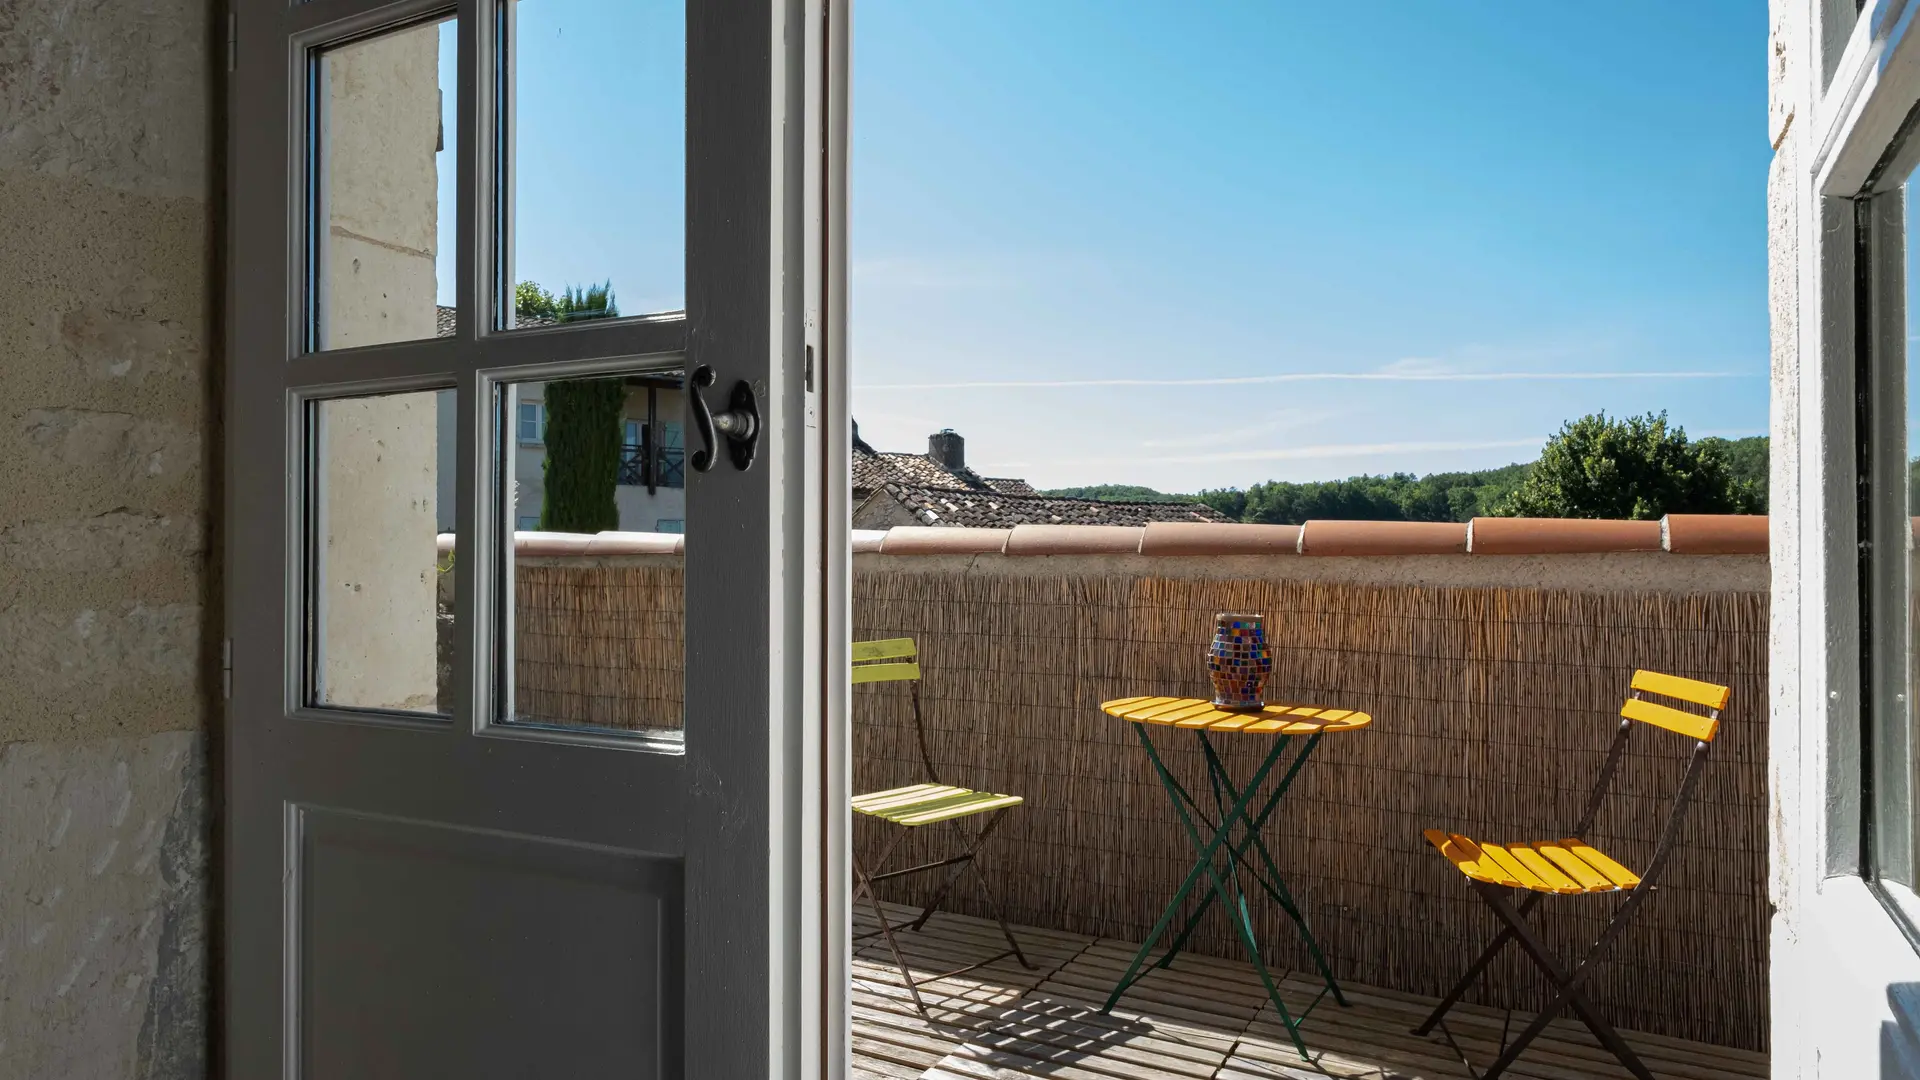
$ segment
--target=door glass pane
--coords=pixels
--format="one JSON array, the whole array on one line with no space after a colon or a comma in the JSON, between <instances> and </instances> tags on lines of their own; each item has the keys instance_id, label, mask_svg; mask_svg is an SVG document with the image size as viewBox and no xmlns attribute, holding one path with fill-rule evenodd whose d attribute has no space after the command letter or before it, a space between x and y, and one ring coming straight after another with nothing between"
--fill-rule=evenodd
<instances>
[{"instance_id":1,"label":"door glass pane","mask_svg":"<svg viewBox=\"0 0 1920 1080\"><path fill-rule=\"evenodd\" d=\"M527 328L580 319L654 314L684 309L685 39L684 0L515 0L508 5L509 19L504 49L506 201L511 211L506 239L505 326Z\"/></svg>"},{"instance_id":2,"label":"door glass pane","mask_svg":"<svg viewBox=\"0 0 1920 1080\"><path fill-rule=\"evenodd\" d=\"M311 253L314 269L310 302L314 348L331 349L449 336L454 332L453 261L454 256L457 21L447 17L322 51L319 57L313 109L316 146L315 207Z\"/></svg>"},{"instance_id":3,"label":"door glass pane","mask_svg":"<svg viewBox=\"0 0 1920 1080\"><path fill-rule=\"evenodd\" d=\"M1885 395L1892 401L1885 414L1883 440L1891 444L1880 456L1892 473L1883 496L1893 521L1880 542L1890 549L1883 563L1889 568L1881 589L1893 598L1880 618L1889 625L1874 637L1891 645L1894 700L1878 703L1890 731L1896 724L1904 738L1882 741L1877 753L1894 767L1906 770L1906 785L1885 782L1878 786L1898 790L1907 805L1897 808L1909 818L1902 828L1880 827L1875 831L1906 839L1903 852L1885 852L1879 861L1884 876L1914 887L1920 860L1911 846L1920 836L1920 824L1910 820L1920 803L1914 796L1920 789L1920 759L1916 759L1915 696L1920 690L1920 655L1915 654L1920 635L1914 632L1920 601L1914 570L1914 528L1920 508L1920 458L1915 458L1917 420L1915 357L1920 354L1920 270L1912 230L1919 224L1913 211L1915 192L1910 181L1899 194L1904 237L1903 320L1900 337L1903 348L1900 393ZM1911 904L1911 893L1901 897Z\"/></svg>"},{"instance_id":4,"label":"door glass pane","mask_svg":"<svg viewBox=\"0 0 1920 1080\"><path fill-rule=\"evenodd\" d=\"M433 390L322 401L309 409L310 474L308 523L311 576L308 622L308 703L313 705L433 713L448 711L452 648L453 390Z\"/></svg>"},{"instance_id":5,"label":"door glass pane","mask_svg":"<svg viewBox=\"0 0 1920 1080\"><path fill-rule=\"evenodd\" d=\"M686 517L684 451L679 441L685 400L679 371L656 371L506 386L500 415L524 416L531 407L545 420L541 441L513 440L504 445L502 517L514 529L515 544L503 546L505 576L501 671L505 723L677 737L682 726L683 664L682 534Z\"/></svg>"}]
</instances>

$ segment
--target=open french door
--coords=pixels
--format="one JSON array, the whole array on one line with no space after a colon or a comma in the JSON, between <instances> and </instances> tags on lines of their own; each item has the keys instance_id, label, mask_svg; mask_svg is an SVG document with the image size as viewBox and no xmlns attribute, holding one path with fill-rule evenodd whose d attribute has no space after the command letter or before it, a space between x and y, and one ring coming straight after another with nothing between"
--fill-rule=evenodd
<instances>
[{"instance_id":1,"label":"open french door","mask_svg":"<svg viewBox=\"0 0 1920 1080\"><path fill-rule=\"evenodd\" d=\"M229 682L224 767L224 1073L244 1078L840 1076L846 1055L845 758L848 413L845 388L838 125L845 15L816 0L238 0L230 31L225 537ZM683 431L684 457L666 440L619 446L618 522L578 509L606 460L598 416L616 431ZM579 575L617 566L640 599L621 618L578 619ZM628 534L603 566L576 534L611 525ZM616 81L600 100L580 100L577 79L599 61ZM585 288L616 272L617 305ZM531 267L564 275L523 292ZM552 190L599 191L570 203Z\"/></svg>"}]
</instances>

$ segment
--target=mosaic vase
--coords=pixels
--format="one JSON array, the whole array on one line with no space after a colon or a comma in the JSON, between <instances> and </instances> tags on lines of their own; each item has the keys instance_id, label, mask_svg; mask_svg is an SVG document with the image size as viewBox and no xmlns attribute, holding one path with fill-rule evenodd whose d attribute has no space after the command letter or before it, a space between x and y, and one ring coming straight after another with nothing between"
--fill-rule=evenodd
<instances>
[{"instance_id":1,"label":"mosaic vase","mask_svg":"<svg viewBox=\"0 0 1920 1080\"><path fill-rule=\"evenodd\" d=\"M1217 615L1215 635L1207 653L1207 664L1214 690L1213 705L1225 709L1258 709L1264 706L1264 689L1272 668L1272 654L1264 632L1264 616L1223 613Z\"/></svg>"}]
</instances>

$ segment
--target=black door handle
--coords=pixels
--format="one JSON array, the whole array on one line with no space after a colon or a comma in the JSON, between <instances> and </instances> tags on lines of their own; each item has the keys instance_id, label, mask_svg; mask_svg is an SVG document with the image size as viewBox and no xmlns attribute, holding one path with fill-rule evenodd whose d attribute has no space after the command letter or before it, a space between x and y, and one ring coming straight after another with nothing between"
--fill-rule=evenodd
<instances>
[{"instance_id":1,"label":"black door handle","mask_svg":"<svg viewBox=\"0 0 1920 1080\"><path fill-rule=\"evenodd\" d=\"M714 465L714 447L716 430L726 438L731 459L738 470L744 471L750 467L754 459L760 427L756 399L750 384L743 380L735 382L726 411L714 415L707 406L702 391L715 383L715 373L705 364L695 367L690 376L688 392L696 424L704 445L692 455L691 464L695 471L705 473Z\"/></svg>"}]
</instances>

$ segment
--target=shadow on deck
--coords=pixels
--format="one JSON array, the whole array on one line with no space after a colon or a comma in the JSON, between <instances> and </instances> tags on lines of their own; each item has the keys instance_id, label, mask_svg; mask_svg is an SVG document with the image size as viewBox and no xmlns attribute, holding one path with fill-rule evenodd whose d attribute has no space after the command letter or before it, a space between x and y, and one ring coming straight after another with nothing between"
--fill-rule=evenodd
<instances>
[{"instance_id":1,"label":"shadow on deck","mask_svg":"<svg viewBox=\"0 0 1920 1080\"><path fill-rule=\"evenodd\" d=\"M1281 1080L1332 1076L1354 1080L1425 1080L1475 1077L1441 1033L1423 1039L1410 1034L1434 1001L1393 991L1343 983L1349 1009L1325 1000L1302 1027L1314 1061L1301 1060L1248 964L1187 954L1138 983L1106 1016L1097 1011L1133 954L1134 944L1030 928L1015 929L1035 969L1026 971L1010 958L920 989L934 1022L920 1018L880 938L858 941L853 962L853 1075L861 1080L919 1078L938 1080L1143 1080L1148 1077ZM1521 1080L1631 1080L1577 1021L1552 1026L1505 1075ZM1688 1080L1768 1076L1767 1055L1623 1031L1657 1077ZM901 935L902 949L919 978L963 966L1005 947L996 927L981 920L941 913L920 933ZM1446 1023L1453 1040L1479 1068L1496 1058L1508 1016L1499 1010L1457 1006ZM1309 976L1289 974L1281 994L1295 1014L1312 1001L1320 986ZM855 912L856 934L875 926L862 904ZM1530 1017L1515 1013L1511 1030L1518 1031Z\"/></svg>"}]
</instances>

